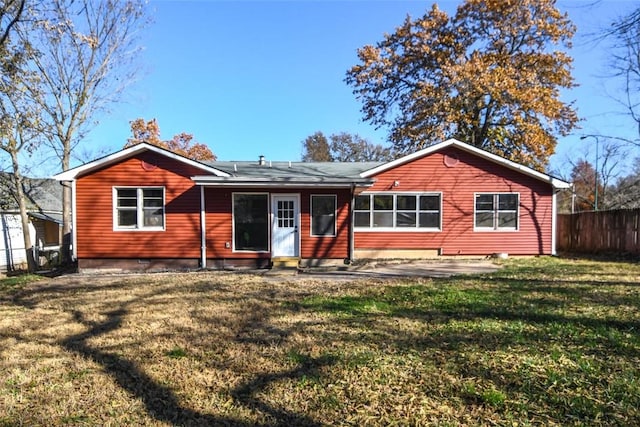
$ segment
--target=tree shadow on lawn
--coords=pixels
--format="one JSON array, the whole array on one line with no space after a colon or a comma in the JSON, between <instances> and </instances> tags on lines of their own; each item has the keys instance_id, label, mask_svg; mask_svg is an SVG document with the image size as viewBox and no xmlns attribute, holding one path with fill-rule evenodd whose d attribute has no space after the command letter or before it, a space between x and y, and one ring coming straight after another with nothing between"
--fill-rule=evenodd
<instances>
[{"instance_id":1,"label":"tree shadow on lawn","mask_svg":"<svg viewBox=\"0 0 640 427\"><path fill-rule=\"evenodd\" d=\"M118 354L104 351L89 344L91 339L116 331L122 326L124 318L129 314L128 306L162 294L163 290L161 287L155 291L120 304L119 308L101 314L107 318L98 322L89 320L81 310L70 310L74 321L86 327L86 331L60 340L59 344L68 351L79 355L100 365L109 376L125 391L142 401L149 416L157 420L175 425L210 426L216 425L251 426L261 425L234 418L222 417L200 412L183 406L171 388L160 384L147 374L135 363ZM239 385L231 391L231 395L239 405L265 414L268 420L263 425L300 426L320 426L321 424L306 416L271 406L254 396L262 390L269 387L270 383L284 379L293 379L316 375L320 367L332 363L331 359L320 357L316 359L308 357L304 359L295 367L287 371L257 376L248 382ZM74 292L81 290L97 291L101 289L118 289L118 283L104 286L100 285L92 289L92 285L40 288L50 297L52 293L63 299L66 292ZM29 309L35 308L42 301L35 288L12 297L12 302ZM268 335L271 330L266 320L253 316L247 328L266 329ZM286 335L286 330L277 333ZM263 340L257 339L258 344Z\"/></svg>"},{"instance_id":2,"label":"tree shadow on lawn","mask_svg":"<svg viewBox=\"0 0 640 427\"><path fill-rule=\"evenodd\" d=\"M394 285L389 287L383 285L364 296L333 296L318 300L314 304L301 303L304 293L275 292L267 287L241 293L226 284L209 281L196 282L180 290L183 296L195 291L191 298L195 302L204 292L245 314L243 321L232 325L235 332L234 342L256 347L284 343L294 332L313 336L319 328L308 329L309 325L299 321L285 328L276 326L274 316L307 311L323 311L338 314L322 320L328 324L317 341L352 343L373 348L393 347L404 352L419 351L427 357L437 353L462 358L456 363L461 375L484 377L505 388L517 388L520 379L516 373L485 369L472 360L462 360L469 355L457 352L459 348L478 348L482 351L507 350L514 345L543 346L549 343L549 336L545 328L527 329L516 333L508 328L497 330L471 330L444 328L438 332L420 335L420 331L399 331L392 322L379 322L380 319L406 318L426 324L445 325L452 321L486 319L517 323L547 325L567 325L582 328L612 328L620 331L637 330L640 326L638 321L594 318L583 316L572 316L552 311L563 304L564 288L552 281L526 281L510 279L496 279L498 287L490 298L464 301L444 301L443 305L404 305L397 301L414 302L423 296L427 302L430 296L419 293L439 292L438 285L451 284L451 279L436 282L436 287ZM167 284L143 295L135 295L125 302L118 302L115 309L103 314L107 319L92 322L81 310L68 308L75 322L84 326L86 330L58 341L62 347L97 363L114 379L121 388L143 402L149 415L159 421L182 425L257 425L242 420L199 412L182 405L174 391L150 377L135 363L119 355L91 346L90 340L120 329L133 304L160 303L156 297L167 291ZM311 418L272 405L260 399L259 394L276 382L320 376L322 367L341 362L326 352L317 358L299 355L294 368L252 375L250 379L230 390L230 395L238 405L262 414L269 420L265 425L322 425ZM63 287L45 289L43 294L31 291L13 297L12 302L31 309L52 295L61 299L70 298ZM546 287L545 291L559 300L542 309L532 309L527 301L520 301L516 298L501 300L512 289L518 295L540 290L541 285ZM637 347L622 349L605 343L595 351L617 355L638 355ZM89 283L82 286L71 286L66 291L76 294L86 289L99 290L102 284L94 288ZM208 328L215 328L215 316L198 319L210 325L200 332L206 334ZM371 313L367 307L380 299L384 304L379 312ZM347 328L331 329L332 322L343 323ZM105 284L109 289L118 289L118 284ZM384 293L378 294L377 289L384 289ZM323 293L310 292L320 297Z\"/></svg>"},{"instance_id":3,"label":"tree shadow on lawn","mask_svg":"<svg viewBox=\"0 0 640 427\"><path fill-rule=\"evenodd\" d=\"M574 302L565 300L562 285L558 286L559 295L550 290L554 286L547 283L547 291L553 302L532 307L522 296L537 289L533 282L525 286L518 280L512 295L504 298L508 290L493 287L485 291L459 287L447 281L434 280L435 284L389 286L358 296L321 297L301 303L302 309L334 314L329 318L340 326L325 331L322 340L330 342L342 341L346 347L375 349L383 354L392 348L391 354L405 354L418 358L422 364L437 366L436 373L446 369L451 376L461 380L450 385L451 399L460 398L469 405L482 405L494 397L511 401L499 404L493 409L498 413L504 409L511 416L518 414L526 419L528 408L549 408L541 420L563 423L570 418L589 424L591 420L599 419L605 424L615 424L628 410L631 424L640 421L640 415L636 409L640 403L634 384L622 384L622 374L636 378L638 371L633 361L640 357L640 340L637 334L640 324L637 312L620 319L572 311ZM579 304L588 308L591 299L577 297ZM528 362L534 367L533 373L528 373ZM467 300L466 290L473 294Z\"/></svg>"},{"instance_id":4,"label":"tree shadow on lawn","mask_svg":"<svg viewBox=\"0 0 640 427\"><path fill-rule=\"evenodd\" d=\"M395 343L400 348L413 348L420 350L421 346L446 346L477 342L478 347L495 348L504 348L524 342L543 343L550 341L549 329L572 340L582 341L586 338L579 334L587 332L590 337L599 337L603 346L613 354L619 353L628 356L639 355L640 351L622 347L607 337L608 331L636 334L640 327L640 317L617 318L612 315L598 317L592 314L592 308L600 305L613 308L625 305L640 309L640 301L634 296L619 296L586 294L553 282L533 280L489 279L483 277L482 281L494 281L498 286L485 290L457 288L455 281L459 280L461 285L469 278L451 279L433 279L434 286L413 285L385 287L382 292L359 296L322 297L309 300L300 304L303 308L338 314L336 321L349 325L362 324L369 330L377 330L379 334L386 333L386 343ZM403 318L421 322L430 326L445 325L451 321L461 322L501 321L503 330L456 334L405 338L393 331L380 330L380 325L376 320L385 318ZM517 333L513 325L528 325L533 327ZM586 284L596 289L598 285L588 281ZM577 311L575 307L584 308L584 312ZM537 292L535 299L527 297Z\"/></svg>"}]
</instances>

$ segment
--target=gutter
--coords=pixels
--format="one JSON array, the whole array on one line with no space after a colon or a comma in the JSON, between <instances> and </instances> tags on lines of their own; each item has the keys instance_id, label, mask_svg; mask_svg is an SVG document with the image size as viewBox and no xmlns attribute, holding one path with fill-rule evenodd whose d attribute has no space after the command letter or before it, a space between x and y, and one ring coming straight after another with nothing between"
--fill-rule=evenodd
<instances>
[{"instance_id":1,"label":"gutter","mask_svg":"<svg viewBox=\"0 0 640 427\"><path fill-rule=\"evenodd\" d=\"M200 186L200 215L201 237L201 255L200 266L202 269L206 269L207 265L206 240L206 220L205 203L205 199L204 186Z\"/></svg>"}]
</instances>

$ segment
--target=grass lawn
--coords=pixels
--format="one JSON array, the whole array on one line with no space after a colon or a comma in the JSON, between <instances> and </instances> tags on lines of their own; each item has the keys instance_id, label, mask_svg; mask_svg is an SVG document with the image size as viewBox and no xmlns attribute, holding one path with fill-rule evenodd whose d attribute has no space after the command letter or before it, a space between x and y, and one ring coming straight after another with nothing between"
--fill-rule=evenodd
<instances>
[{"instance_id":1,"label":"grass lawn","mask_svg":"<svg viewBox=\"0 0 640 427\"><path fill-rule=\"evenodd\" d=\"M217 272L103 277L74 276L31 282L0 282L0 426L49 425L252 425L640 425L640 264L540 258L506 261L503 269L493 274L442 279L333 281L301 278L292 279Z\"/></svg>"}]
</instances>

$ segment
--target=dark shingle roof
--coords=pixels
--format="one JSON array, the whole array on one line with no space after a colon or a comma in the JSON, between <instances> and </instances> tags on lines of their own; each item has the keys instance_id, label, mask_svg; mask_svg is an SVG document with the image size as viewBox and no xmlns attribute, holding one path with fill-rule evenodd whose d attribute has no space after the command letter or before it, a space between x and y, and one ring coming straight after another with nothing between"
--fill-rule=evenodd
<instances>
[{"instance_id":1,"label":"dark shingle roof","mask_svg":"<svg viewBox=\"0 0 640 427\"><path fill-rule=\"evenodd\" d=\"M211 166L227 173L234 178L251 180L255 179L290 180L303 179L309 181L357 180L361 179L360 174L365 171L381 165L383 162L295 162L267 161L262 165L255 161L217 161L207 163Z\"/></svg>"},{"instance_id":2,"label":"dark shingle roof","mask_svg":"<svg viewBox=\"0 0 640 427\"><path fill-rule=\"evenodd\" d=\"M221 176L201 175L193 178L197 184L208 185L255 186L263 187L268 186L278 187L283 186L300 186L349 187L354 185L361 186L370 186L374 181L370 178L363 178L359 175L364 171L380 165L380 162L281 162L265 161L262 165L258 162L238 161L216 161L207 164L228 176Z\"/></svg>"},{"instance_id":3,"label":"dark shingle roof","mask_svg":"<svg viewBox=\"0 0 640 427\"><path fill-rule=\"evenodd\" d=\"M27 200L27 207L29 211L58 212L62 212L62 187L59 182L51 179L46 179L24 178L24 189ZM7 211L13 211L18 209L17 203L13 195L11 175L3 172L0 177L0 197L1 209Z\"/></svg>"}]
</instances>

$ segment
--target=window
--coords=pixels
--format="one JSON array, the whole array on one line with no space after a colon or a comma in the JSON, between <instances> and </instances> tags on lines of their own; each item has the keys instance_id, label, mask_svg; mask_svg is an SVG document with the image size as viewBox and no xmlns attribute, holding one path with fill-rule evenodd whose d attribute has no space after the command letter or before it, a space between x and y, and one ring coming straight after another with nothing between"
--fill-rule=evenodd
<instances>
[{"instance_id":1,"label":"window","mask_svg":"<svg viewBox=\"0 0 640 427\"><path fill-rule=\"evenodd\" d=\"M354 227L360 228L404 230L408 231L415 230L426 231L441 230L441 194L425 193L427 194L371 194L356 196L354 210Z\"/></svg>"},{"instance_id":2,"label":"window","mask_svg":"<svg viewBox=\"0 0 640 427\"><path fill-rule=\"evenodd\" d=\"M164 188L132 188L114 188L115 207L114 218L114 228L118 230L164 230Z\"/></svg>"},{"instance_id":3,"label":"window","mask_svg":"<svg viewBox=\"0 0 640 427\"><path fill-rule=\"evenodd\" d=\"M336 205L337 203L335 195L311 195L311 236L336 236Z\"/></svg>"},{"instance_id":4,"label":"window","mask_svg":"<svg viewBox=\"0 0 640 427\"><path fill-rule=\"evenodd\" d=\"M268 251L269 234L268 219L269 212L268 205L268 194L251 194L233 193L233 202L234 249L241 251Z\"/></svg>"},{"instance_id":5,"label":"window","mask_svg":"<svg viewBox=\"0 0 640 427\"><path fill-rule=\"evenodd\" d=\"M515 193L499 193L495 194L475 194L475 228L481 230L517 230L518 224L518 217L519 195Z\"/></svg>"}]
</instances>

